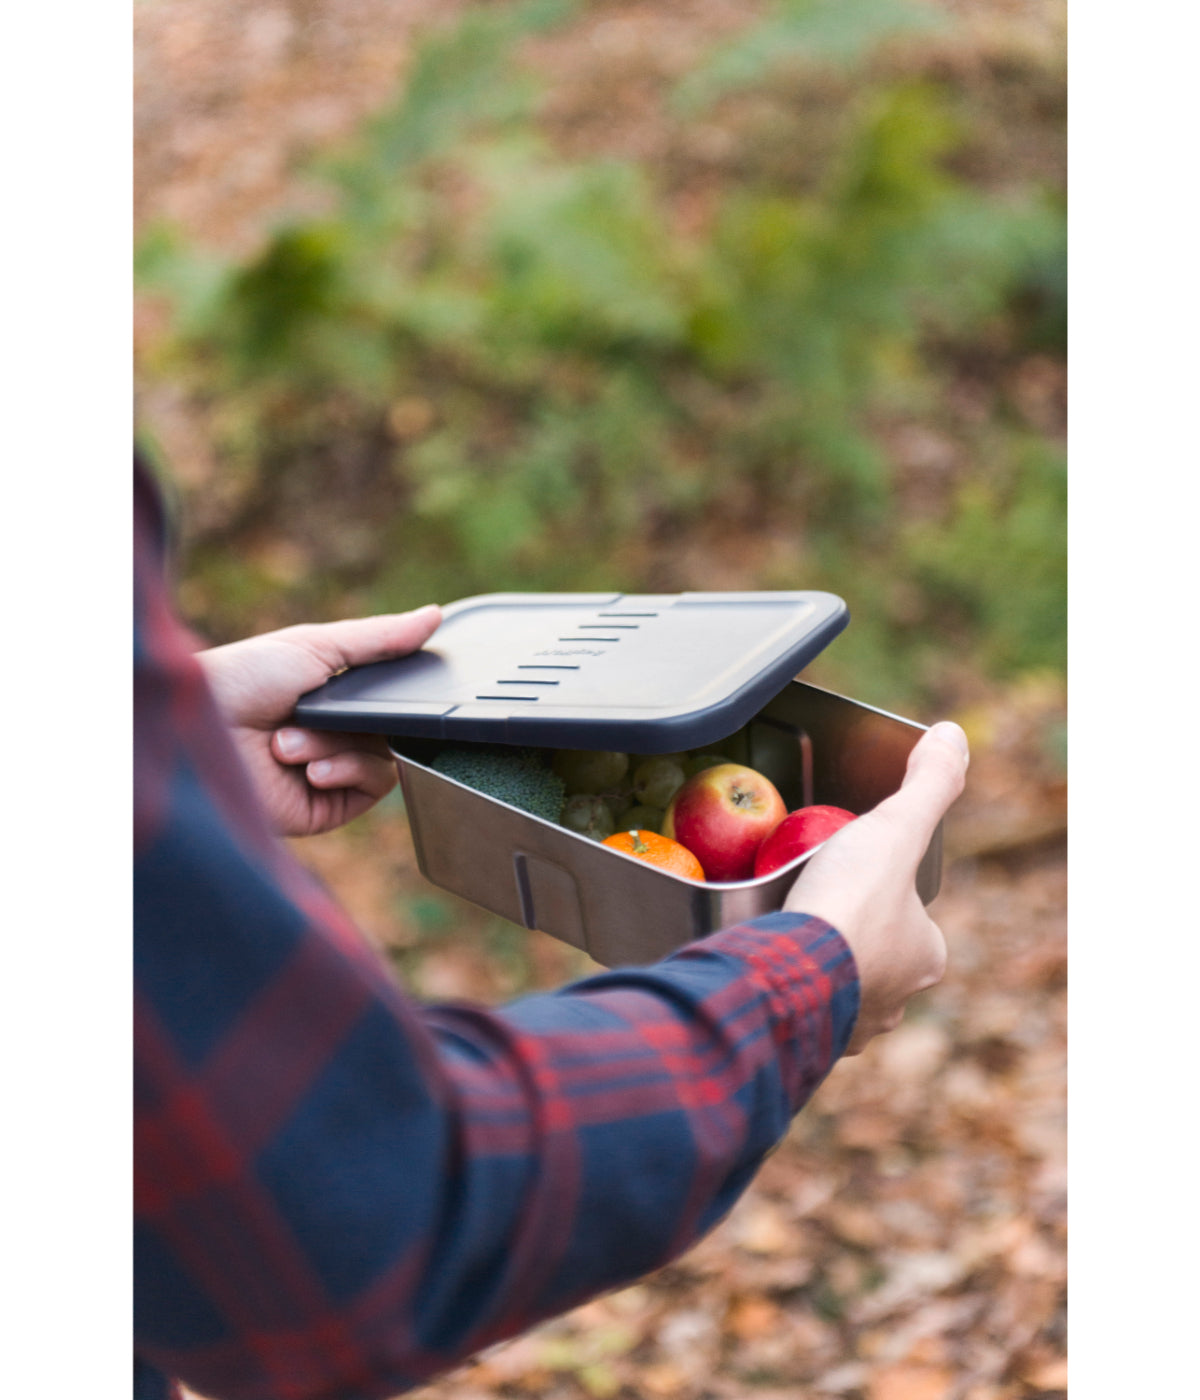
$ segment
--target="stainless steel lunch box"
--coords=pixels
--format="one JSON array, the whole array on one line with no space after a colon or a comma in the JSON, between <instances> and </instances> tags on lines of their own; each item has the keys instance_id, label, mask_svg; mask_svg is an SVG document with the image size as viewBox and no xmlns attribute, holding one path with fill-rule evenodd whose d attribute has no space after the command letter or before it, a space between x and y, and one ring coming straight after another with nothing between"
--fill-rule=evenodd
<instances>
[{"instance_id":1,"label":"stainless steel lunch box","mask_svg":"<svg viewBox=\"0 0 1200 1400\"><path fill-rule=\"evenodd\" d=\"M434 884L520 925L540 930L583 950L605 967L653 962L685 943L726 926L780 908L807 856L766 877L733 883L704 885L687 881L472 790L428 766L445 741L394 736L388 742L397 762L419 869ZM789 809L824 802L861 814L900 788L909 754L924 726L795 679L733 735L706 745L762 772L774 782ZM942 830L940 825L919 867L916 889L926 904L939 892L942 860Z\"/></svg>"},{"instance_id":2,"label":"stainless steel lunch box","mask_svg":"<svg viewBox=\"0 0 1200 1400\"><path fill-rule=\"evenodd\" d=\"M535 928L583 949L602 965L646 963L723 926L780 908L804 859L761 879L709 885L684 880L473 790L430 767L441 748L479 743L651 753L716 751L758 770L774 782L789 810L816 803L836 805L861 814L898 789L922 726L793 678L848 624L849 611L841 598L821 591L655 594L488 594L446 605L439 630L418 653L342 672L297 702L295 722L311 727L386 734L399 768L418 864L429 881L516 923ZM937 893L941 866L940 828L921 864L917 889L927 903Z\"/></svg>"}]
</instances>

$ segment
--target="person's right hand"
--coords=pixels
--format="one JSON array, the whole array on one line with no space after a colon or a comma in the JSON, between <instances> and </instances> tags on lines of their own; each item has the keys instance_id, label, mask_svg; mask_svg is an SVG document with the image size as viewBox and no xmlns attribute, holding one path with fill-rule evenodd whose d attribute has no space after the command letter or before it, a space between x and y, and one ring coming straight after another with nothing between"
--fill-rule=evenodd
<instances>
[{"instance_id":1,"label":"person's right hand","mask_svg":"<svg viewBox=\"0 0 1200 1400\"><path fill-rule=\"evenodd\" d=\"M934 725L912 749L901 790L837 832L807 863L785 902L784 909L822 917L842 934L854 954L860 982L860 1010L847 1054L858 1054L874 1035L894 1029L901 1021L907 999L941 980L947 959L944 936L925 910L915 889L916 870L939 821L963 790L969 754L966 736L959 726L949 721Z\"/></svg>"}]
</instances>

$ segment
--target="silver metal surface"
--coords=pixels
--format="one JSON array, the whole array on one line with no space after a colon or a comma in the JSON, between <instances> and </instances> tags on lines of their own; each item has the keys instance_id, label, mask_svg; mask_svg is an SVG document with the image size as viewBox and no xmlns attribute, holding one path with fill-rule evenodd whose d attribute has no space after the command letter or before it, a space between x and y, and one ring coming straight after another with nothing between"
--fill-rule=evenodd
<instances>
[{"instance_id":1,"label":"silver metal surface","mask_svg":"<svg viewBox=\"0 0 1200 1400\"><path fill-rule=\"evenodd\" d=\"M397 761L419 867L429 881L519 925L535 928L582 949L605 967L652 962L696 937L779 908L807 856L768 876L736 883L704 885L685 881L563 828L510 807L429 769L428 764L443 745L437 741L393 737L390 743ZM909 753L925 727L797 680L792 682L735 736L710 747L760 770L776 784L789 810L814 803L837 805L861 815L900 787ZM917 890L926 905L937 895L941 877L942 829L940 825L918 869Z\"/></svg>"}]
</instances>

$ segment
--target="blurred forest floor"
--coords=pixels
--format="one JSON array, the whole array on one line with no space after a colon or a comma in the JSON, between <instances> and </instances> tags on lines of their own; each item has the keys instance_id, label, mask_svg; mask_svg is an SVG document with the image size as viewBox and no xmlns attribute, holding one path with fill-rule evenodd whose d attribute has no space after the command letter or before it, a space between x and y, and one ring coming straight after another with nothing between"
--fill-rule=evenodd
<instances>
[{"instance_id":1,"label":"blurred forest floor","mask_svg":"<svg viewBox=\"0 0 1200 1400\"><path fill-rule=\"evenodd\" d=\"M1064 776L1065 684L1050 672L998 684L965 665L944 690L944 709L967 727L974 747L968 791L948 824L944 890L933 908L952 949L946 982L918 1000L899 1030L836 1069L732 1215L686 1257L641 1284L597 1301L504 1346L418 1393L426 1400L539 1397L543 1400L788 1400L811 1395L863 1400L1042 1400L1065 1394L1066 785ZM291 0L247 6L224 0L144 0L137 8L137 226L167 216L213 247L252 251L281 211L306 207L314 192L293 176L296 158L340 140L395 91L415 23L464 8L443 0ZM490 917L427 886L416 870L401 802L395 797L348 830L295 845L392 959L406 984L426 998L469 996L494 1001L586 972L583 954ZM655 72L686 70L698 49L742 24L755 7L729 0L681 0L670 5L617 1L589 6L580 21L542 46L553 87L544 118L570 150L655 154ZM964 21L951 59L990 81L988 55L1007 46L1052 57L1062 48L1063 6L1006 0L948 4ZM754 587L739 566L763 541L681 535L661 546L700 560L710 588ZM1064 428L1059 368L1044 359L1029 365L1019 389L1031 419L1056 435ZM1013 122L1010 142L990 158L1052 172L1062 153L1029 122ZM138 339L155 335L155 307L139 306ZM189 422L179 419L173 449L186 459Z\"/></svg>"}]
</instances>

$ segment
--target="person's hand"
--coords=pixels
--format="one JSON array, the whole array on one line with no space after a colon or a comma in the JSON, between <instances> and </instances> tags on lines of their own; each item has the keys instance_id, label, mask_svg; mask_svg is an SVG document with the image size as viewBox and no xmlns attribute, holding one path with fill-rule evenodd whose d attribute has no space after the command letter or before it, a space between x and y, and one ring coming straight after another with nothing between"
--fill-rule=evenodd
<instances>
[{"instance_id":1,"label":"person's hand","mask_svg":"<svg viewBox=\"0 0 1200 1400\"><path fill-rule=\"evenodd\" d=\"M326 832L359 816L390 791L398 778L382 737L301 729L287 724L298 698L346 667L399 657L420 648L441 622L440 608L431 604L413 612L317 624L301 624L197 653L197 657L267 811L281 835L294 836Z\"/></svg>"},{"instance_id":2,"label":"person's hand","mask_svg":"<svg viewBox=\"0 0 1200 1400\"><path fill-rule=\"evenodd\" d=\"M963 790L969 754L966 736L958 724L943 722L932 727L912 749L901 790L837 832L808 862L784 903L787 910L818 916L834 926L850 945L857 964L861 998L859 1014L847 1054L858 1054L874 1035L894 1029L900 1023L908 998L940 981L948 958L943 934L924 909L915 887L916 870L939 821Z\"/></svg>"}]
</instances>

